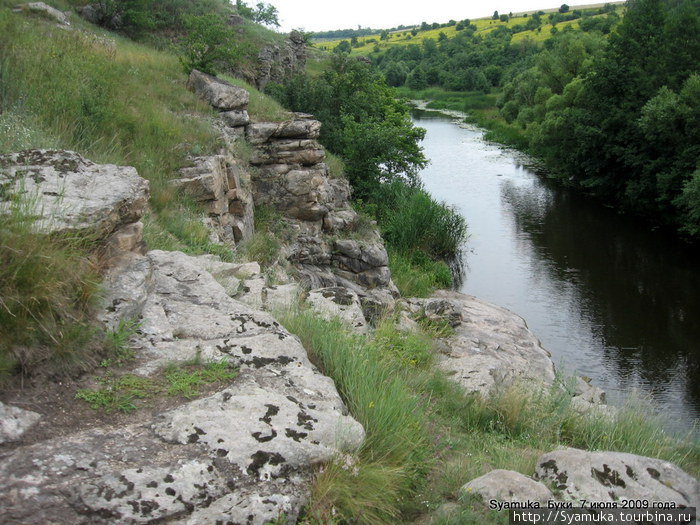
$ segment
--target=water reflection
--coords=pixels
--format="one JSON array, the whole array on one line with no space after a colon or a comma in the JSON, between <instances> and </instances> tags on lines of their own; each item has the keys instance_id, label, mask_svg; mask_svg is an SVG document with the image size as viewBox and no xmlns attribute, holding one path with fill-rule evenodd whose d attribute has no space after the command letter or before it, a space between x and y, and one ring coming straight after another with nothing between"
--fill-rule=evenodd
<instances>
[{"instance_id":1,"label":"water reflection","mask_svg":"<svg viewBox=\"0 0 700 525\"><path fill-rule=\"evenodd\" d=\"M428 130L423 146L432 163L421 175L429 192L457 207L469 222L470 236L465 252L465 278L462 290L511 309L523 316L553 355L554 360L588 376L611 393L613 399L635 387L652 394L681 428L700 415L700 297L700 254L647 227L570 192L557 189L536 176L516 155L484 142L479 131L457 127L450 119L430 114L416 114L417 123Z\"/></svg>"}]
</instances>

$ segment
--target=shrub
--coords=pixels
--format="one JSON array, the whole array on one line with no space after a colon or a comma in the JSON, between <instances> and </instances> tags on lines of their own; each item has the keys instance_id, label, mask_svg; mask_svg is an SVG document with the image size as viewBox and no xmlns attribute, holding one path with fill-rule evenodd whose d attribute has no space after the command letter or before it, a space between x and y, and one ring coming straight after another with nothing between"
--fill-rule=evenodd
<instances>
[{"instance_id":1,"label":"shrub","mask_svg":"<svg viewBox=\"0 0 700 525\"><path fill-rule=\"evenodd\" d=\"M180 60L187 75L195 68L211 75L216 75L218 67L225 63L229 66L235 64L240 55L240 48L236 41L235 34L226 24L223 18L215 14L208 14L204 15L183 15L182 19L187 35L180 42Z\"/></svg>"}]
</instances>

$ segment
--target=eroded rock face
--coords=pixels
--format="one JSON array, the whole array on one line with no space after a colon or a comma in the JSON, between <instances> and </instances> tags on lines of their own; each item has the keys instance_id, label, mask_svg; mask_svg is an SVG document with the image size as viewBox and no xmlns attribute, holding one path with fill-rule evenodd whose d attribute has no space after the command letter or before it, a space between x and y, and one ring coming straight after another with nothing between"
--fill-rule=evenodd
<instances>
[{"instance_id":1,"label":"eroded rock face","mask_svg":"<svg viewBox=\"0 0 700 525\"><path fill-rule=\"evenodd\" d=\"M172 181L173 185L190 195L196 201L202 203L207 213L207 225L212 233L212 242L223 243L233 243L248 239L252 236L254 228L254 207L249 173L230 155L215 155L206 157L197 157L192 159L192 166L179 170L180 177Z\"/></svg>"},{"instance_id":2,"label":"eroded rock face","mask_svg":"<svg viewBox=\"0 0 700 525\"><path fill-rule=\"evenodd\" d=\"M497 469L467 483L460 489L463 494L479 494L486 504L493 499L502 502L539 502L545 506L547 501L555 499L552 492L543 484L515 471Z\"/></svg>"},{"instance_id":3,"label":"eroded rock face","mask_svg":"<svg viewBox=\"0 0 700 525\"><path fill-rule=\"evenodd\" d=\"M19 195L24 199L27 212L40 217L35 223L36 230L46 233L70 232L85 234L93 234L102 239L124 225L136 222L142 217L148 202L148 182L139 176L134 168L111 165L96 164L71 151L29 150L0 156L0 213L7 213L11 207L8 194Z\"/></svg>"},{"instance_id":4,"label":"eroded rock face","mask_svg":"<svg viewBox=\"0 0 700 525\"><path fill-rule=\"evenodd\" d=\"M234 300L201 265L209 261L174 252L152 251L109 273L104 320L113 327L122 319L140 318L140 331L132 342L138 349L140 366L137 373L148 374L167 362L188 360L198 355L205 360L227 360L239 368L238 377L214 395L180 405L157 416L152 422L119 427L90 429L61 440L17 448L0 460L0 520L4 523L144 523L161 520L192 524L225 522L262 524L276 519L283 513L292 524L308 496L312 465L359 446L365 436L361 425L349 416L332 382L311 365L299 340L284 330L271 316Z\"/></svg>"},{"instance_id":5,"label":"eroded rock face","mask_svg":"<svg viewBox=\"0 0 700 525\"><path fill-rule=\"evenodd\" d=\"M590 501L609 502L623 500L643 500L651 502L674 502L677 506L696 507L700 504L700 483L671 462L626 453L614 452L591 452L570 448L566 448L545 454L538 459L536 470L536 478L550 484L562 493L564 499L579 501L584 500Z\"/></svg>"},{"instance_id":6,"label":"eroded rock face","mask_svg":"<svg viewBox=\"0 0 700 525\"><path fill-rule=\"evenodd\" d=\"M258 58L258 67L255 80L258 88L262 90L269 82L281 82L298 72L303 71L306 63L306 47L303 35L297 31L292 31L287 38L283 45L274 45L263 48L260 52Z\"/></svg>"},{"instance_id":7,"label":"eroded rock face","mask_svg":"<svg viewBox=\"0 0 700 525\"><path fill-rule=\"evenodd\" d=\"M0 402L0 444L15 441L21 438L22 435L41 418L40 414L31 411L8 405Z\"/></svg>"},{"instance_id":8,"label":"eroded rock face","mask_svg":"<svg viewBox=\"0 0 700 525\"><path fill-rule=\"evenodd\" d=\"M241 110L246 109L249 101L249 94L247 90L232 85L225 81L197 70L193 70L189 77L187 85L189 89L193 91L202 99L216 109L223 111Z\"/></svg>"}]
</instances>

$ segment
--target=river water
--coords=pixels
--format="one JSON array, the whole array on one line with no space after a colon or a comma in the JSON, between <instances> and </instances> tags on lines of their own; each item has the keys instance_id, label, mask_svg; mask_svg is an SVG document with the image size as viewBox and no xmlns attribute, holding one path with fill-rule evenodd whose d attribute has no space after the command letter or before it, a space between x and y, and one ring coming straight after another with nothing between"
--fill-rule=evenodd
<instances>
[{"instance_id":1,"label":"river water","mask_svg":"<svg viewBox=\"0 0 700 525\"><path fill-rule=\"evenodd\" d=\"M416 110L413 114L415 124L428 130L422 146L431 163L420 175L429 193L453 206L467 219L470 235L464 249L464 280L460 291L508 308L523 317L551 354L557 368L587 376L607 392L609 404L621 404L633 390L652 397L674 429L688 429L700 415L700 250L693 250L665 234L570 191L555 187L527 167L529 160L520 153L483 140L483 132L439 113Z\"/></svg>"}]
</instances>

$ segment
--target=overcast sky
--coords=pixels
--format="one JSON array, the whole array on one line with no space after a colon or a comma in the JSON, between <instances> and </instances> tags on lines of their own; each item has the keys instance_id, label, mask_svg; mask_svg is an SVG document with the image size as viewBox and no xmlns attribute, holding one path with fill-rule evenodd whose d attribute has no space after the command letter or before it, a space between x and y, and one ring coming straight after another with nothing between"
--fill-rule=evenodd
<instances>
[{"instance_id":1,"label":"overcast sky","mask_svg":"<svg viewBox=\"0 0 700 525\"><path fill-rule=\"evenodd\" d=\"M562 0L487 0L481 1L457 0L291 0L265 0L277 7L280 15L281 30L285 32L296 28L302 28L308 31L317 31L363 27L382 28L419 24L423 21L430 22L446 22L451 19L458 21L467 18L474 19L492 15L494 10L504 13L543 9L558 7L565 2L572 6L590 4L593 0L579 2ZM248 5L254 5L258 0L248 0Z\"/></svg>"}]
</instances>

